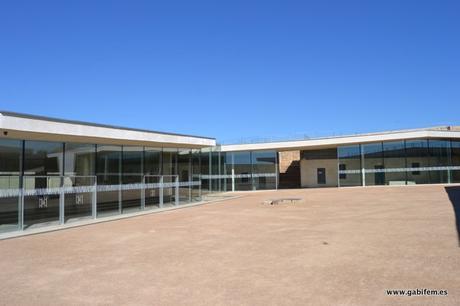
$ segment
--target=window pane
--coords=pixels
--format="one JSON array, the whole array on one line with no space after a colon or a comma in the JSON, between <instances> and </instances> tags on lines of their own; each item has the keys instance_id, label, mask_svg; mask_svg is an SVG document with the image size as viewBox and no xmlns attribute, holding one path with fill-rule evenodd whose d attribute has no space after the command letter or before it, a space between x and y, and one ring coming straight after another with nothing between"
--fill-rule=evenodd
<instances>
[{"instance_id":1,"label":"window pane","mask_svg":"<svg viewBox=\"0 0 460 306\"><path fill-rule=\"evenodd\" d=\"M146 176L145 181L146 184L158 184L160 181L159 175L161 175L161 164L162 148L147 148L146 146L144 153L144 172ZM154 187L150 187L145 189L145 208L159 208L160 198L160 188Z\"/></svg>"},{"instance_id":2,"label":"window pane","mask_svg":"<svg viewBox=\"0 0 460 306\"><path fill-rule=\"evenodd\" d=\"M24 172L25 176L24 181L25 194L24 201L24 227L26 228L37 225L47 225L57 223L59 219L59 193L54 191L61 186L61 177L63 166L63 143L57 142L31 141L25 141ZM42 189L38 195L35 191L37 189Z\"/></svg>"},{"instance_id":3,"label":"window pane","mask_svg":"<svg viewBox=\"0 0 460 306\"><path fill-rule=\"evenodd\" d=\"M235 190L252 190L252 173L251 156L251 152L233 152L234 160L235 184Z\"/></svg>"},{"instance_id":4,"label":"window pane","mask_svg":"<svg viewBox=\"0 0 460 306\"><path fill-rule=\"evenodd\" d=\"M95 182L95 169L96 147L94 144L68 143L65 144L64 172L65 170L64 185L66 187L78 187L76 186L91 188ZM71 221L82 218L92 216L92 198L93 194L91 191L83 192L84 191L76 193L66 193L64 197L64 203L65 207L64 211L65 215L65 222Z\"/></svg>"},{"instance_id":5,"label":"window pane","mask_svg":"<svg viewBox=\"0 0 460 306\"><path fill-rule=\"evenodd\" d=\"M424 169L417 170L417 168L430 167L429 160L428 140L411 140L406 142L406 152L407 168L413 168L407 171L407 184L427 184L430 182L429 171L423 170Z\"/></svg>"},{"instance_id":6,"label":"window pane","mask_svg":"<svg viewBox=\"0 0 460 306\"><path fill-rule=\"evenodd\" d=\"M0 139L0 232L10 231L18 229L18 214L19 196L18 189L20 186L19 182L20 168L20 163L22 151L22 141L6 139ZM15 194L11 194L10 190L16 190Z\"/></svg>"},{"instance_id":7,"label":"window pane","mask_svg":"<svg viewBox=\"0 0 460 306\"><path fill-rule=\"evenodd\" d=\"M163 163L163 172L164 178L163 176L164 183L175 183L175 176L173 176L177 174L177 149L169 149L165 148L163 151L163 155L162 159ZM171 206L175 204L175 198L176 196L174 187L167 187L163 189L163 206Z\"/></svg>"},{"instance_id":8,"label":"window pane","mask_svg":"<svg viewBox=\"0 0 460 306\"><path fill-rule=\"evenodd\" d=\"M339 169L342 171L350 171L348 172L343 172L339 175L340 181L340 186L362 186L361 167L361 153L359 144L352 146L338 147Z\"/></svg>"},{"instance_id":9,"label":"window pane","mask_svg":"<svg viewBox=\"0 0 460 306\"><path fill-rule=\"evenodd\" d=\"M209 167L210 161L210 153L209 149L202 149L201 152L201 181L202 183L201 188L202 194L206 194L209 193L210 189L210 177L209 179L210 171L210 165Z\"/></svg>"},{"instance_id":10,"label":"window pane","mask_svg":"<svg viewBox=\"0 0 460 306\"><path fill-rule=\"evenodd\" d=\"M365 185L385 185L385 176L383 158L383 148L382 143L373 143L371 144L363 144L362 148L364 156L364 168L372 172L366 172L365 177Z\"/></svg>"},{"instance_id":11,"label":"window pane","mask_svg":"<svg viewBox=\"0 0 460 306\"><path fill-rule=\"evenodd\" d=\"M440 140L429 140L428 145L429 143L430 162L429 160L430 167L445 167L450 165L450 141ZM429 172L430 183L448 183L448 170L435 170Z\"/></svg>"},{"instance_id":12,"label":"window pane","mask_svg":"<svg viewBox=\"0 0 460 306\"><path fill-rule=\"evenodd\" d=\"M122 184L127 186L123 186L122 195L122 212L127 212L141 209L141 202L142 188L136 187L136 184L141 184L143 181L143 147L127 146L123 146L122 161L122 169L123 173L122 178Z\"/></svg>"},{"instance_id":13,"label":"window pane","mask_svg":"<svg viewBox=\"0 0 460 306\"><path fill-rule=\"evenodd\" d=\"M191 174L190 153L190 149L179 149L178 154L178 161L177 165L178 169L179 181L186 184L191 181ZM191 191L190 186L187 185L179 187L179 203L186 203L190 202Z\"/></svg>"},{"instance_id":14,"label":"window pane","mask_svg":"<svg viewBox=\"0 0 460 306\"><path fill-rule=\"evenodd\" d=\"M122 150L121 146L103 145L97 145L96 171L98 187L100 189L97 194L97 211L98 215L113 214L119 213L120 184L121 182L121 154Z\"/></svg>"},{"instance_id":15,"label":"window pane","mask_svg":"<svg viewBox=\"0 0 460 306\"><path fill-rule=\"evenodd\" d=\"M383 142L383 149L384 165L386 173L385 174L385 185L406 185L406 159L405 146L404 141L396 141L394 142Z\"/></svg>"},{"instance_id":16,"label":"window pane","mask_svg":"<svg viewBox=\"0 0 460 306\"><path fill-rule=\"evenodd\" d=\"M460 166L460 141L452 141L451 144L452 150L451 148L451 153L452 165L455 166ZM454 183L460 183L460 170L453 170L451 174L452 178L451 182Z\"/></svg>"},{"instance_id":17,"label":"window pane","mask_svg":"<svg viewBox=\"0 0 460 306\"><path fill-rule=\"evenodd\" d=\"M276 151L253 151L252 154L253 178L254 186L256 190L263 189L276 189Z\"/></svg>"}]
</instances>

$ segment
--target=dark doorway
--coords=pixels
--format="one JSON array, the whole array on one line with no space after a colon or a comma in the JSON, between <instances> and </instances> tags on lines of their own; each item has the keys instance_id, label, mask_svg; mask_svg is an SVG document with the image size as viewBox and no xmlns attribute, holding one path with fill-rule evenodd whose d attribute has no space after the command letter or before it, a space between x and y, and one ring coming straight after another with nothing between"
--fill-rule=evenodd
<instances>
[{"instance_id":1,"label":"dark doorway","mask_svg":"<svg viewBox=\"0 0 460 306\"><path fill-rule=\"evenodd\" d=\"M374 177L374 184L377 185L385 185L385 173L383 172L376 172ZM374 169L379 170L384 169L384 166L382 165L376 165L375 164Z\"/></svg>"},{"instance_id":2,"label":"dark doorway","mask_svg":"<svg viewBox=\"0 0 460 306\"><path fill-rule=\"evenodd\" d=\"M326 169L324 168L317 168L317 183L320 184L326 184Z\"/></svg>"},{"instance_id":3,"label":"dark doorway","mask_svg":"<svg viewBox=\"0 0 460 306\"><path fill-rule=\"evenodd\" d=\"M460 186L453 186L451 187L445 187L445 189L447 193L452 204L456 219L456 224L457 234L459 246L460 246Z\"/></svg>"}]
</instances>

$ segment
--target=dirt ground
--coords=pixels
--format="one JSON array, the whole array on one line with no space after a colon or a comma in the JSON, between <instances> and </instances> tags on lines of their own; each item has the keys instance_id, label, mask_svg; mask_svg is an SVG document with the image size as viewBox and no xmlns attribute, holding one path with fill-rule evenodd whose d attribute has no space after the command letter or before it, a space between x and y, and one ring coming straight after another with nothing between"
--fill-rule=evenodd
<instances>
[{"instance_id":1,"label":"dirt ground","mask_svg":"<svg viewBox=\"0 0 460 306\"><path fill-rule=\"evenodd\" d=\"M305 189L246 193L240 198L199 206L53 232L0 241L0 305L79 305L83 304L118 305L391 305L460 305L460 251L455 211L458 187L430 186L410 186L405 187ZM448 296L387 296L386 289L425 289L448 289ZM294 204L266 205L263 200L300 196L302 201Z\"/></svg>"}]
</instances>

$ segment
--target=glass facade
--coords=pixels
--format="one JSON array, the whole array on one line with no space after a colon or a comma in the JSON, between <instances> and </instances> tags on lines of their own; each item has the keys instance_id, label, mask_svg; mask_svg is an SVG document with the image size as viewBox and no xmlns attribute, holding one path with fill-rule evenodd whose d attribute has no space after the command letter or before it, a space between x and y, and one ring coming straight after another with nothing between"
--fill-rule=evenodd
<instances>
[{"instance_id":1,"label":"glass facade","mask_svg":"<svg viewBox=\"0 0 460 306\"><path fill-rule=\"evenodd\" d=\"M219 147L201 149L177 148L162 148L82 143L0 139L0 232L19 230L39 226L71 222L87 218L95 218L138 211L146 209L156 209L201 201L203 195L213 192L268 189L277 189L277 151L221 152Z\"/></svg>"},{"instance_id":2,"label":"glass facade","mask_svg":"<svg viewBox=\"0 0 460 306\"><path fill-rule=\"evenodd\" d=\"M361 185L358 181L358 176L362 177L364 172L364 180L362 184L367 186L372 185L401 185L424 184L451 183L459 182L459 166L460 162L459 157L459 141L431 139L418 139L414 140L383 142L365 144L354 146L346 146L338 148L339 156L339 166L340 186L354 186ZM353 175L357 178L352 185L347 181L349 175ZM364 165L362 169L357 168L360 164Z\"/></svg>"}]
</instances>

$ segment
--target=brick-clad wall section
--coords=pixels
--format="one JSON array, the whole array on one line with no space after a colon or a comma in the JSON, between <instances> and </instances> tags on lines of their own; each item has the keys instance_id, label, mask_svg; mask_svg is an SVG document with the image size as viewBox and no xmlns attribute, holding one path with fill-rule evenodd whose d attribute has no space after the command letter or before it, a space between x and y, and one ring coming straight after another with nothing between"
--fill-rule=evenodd
<instances>
[{"instance_id":1,"label":"brick-clad wall section","mask_svg":"<svg viewBox=\"0 0 460 306\"><path fill-rule=\"evenodd\" d=\"M300 188L300 151L285 151L278 153L279 169L279 188Z\"/></svg>"}]
</instances>

